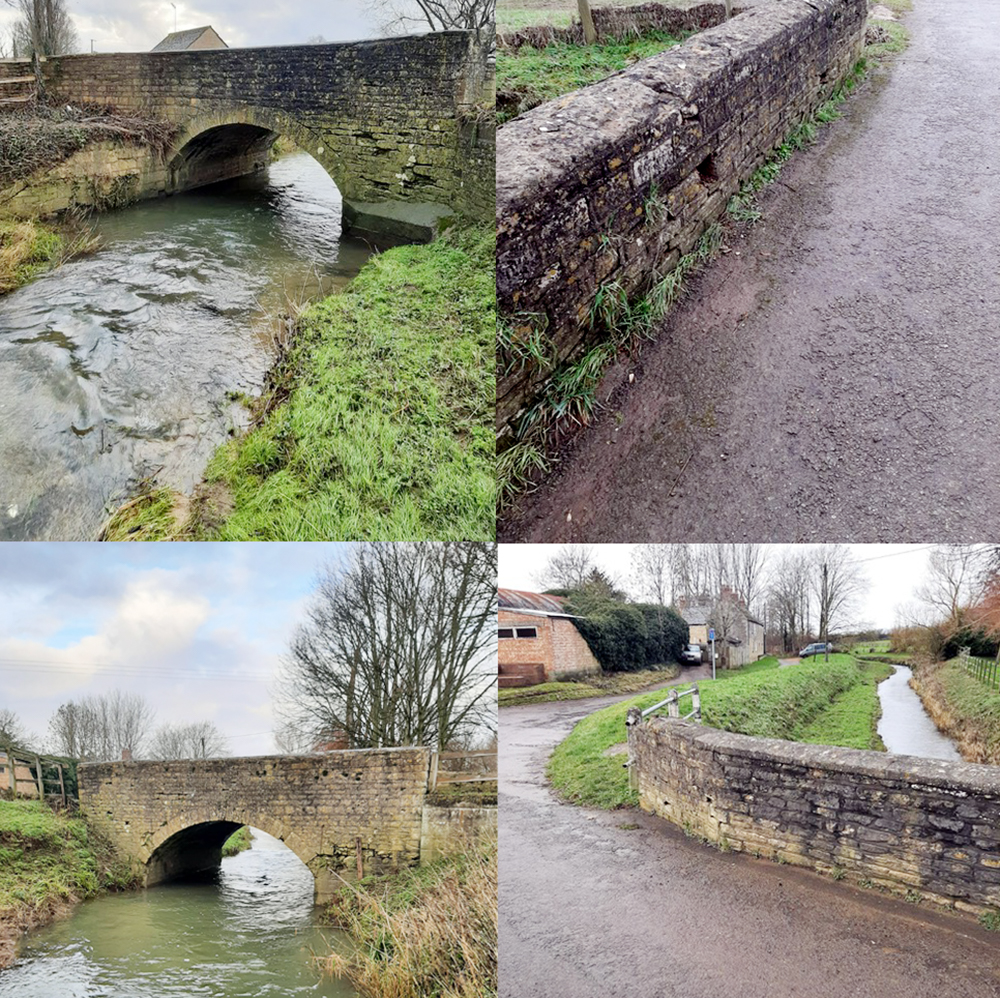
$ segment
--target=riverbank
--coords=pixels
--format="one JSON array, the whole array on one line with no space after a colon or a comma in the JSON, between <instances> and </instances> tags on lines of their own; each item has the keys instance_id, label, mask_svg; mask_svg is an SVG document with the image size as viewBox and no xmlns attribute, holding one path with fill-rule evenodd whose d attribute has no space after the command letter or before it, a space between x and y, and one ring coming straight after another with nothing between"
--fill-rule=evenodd
<instances>
[{"instance_id":1,"label":"riverbank","mask_svg":"<svg viewBox=\"0 0 1000 998\"><path fill-rule=\"evenodd\" d=\"M0 221L0 296L25 285L45 271L74 258L95 251L99 241L88 231L71 220L58 223L44 223L38 220L22 221Z\"/></svg>"},{"instance_id":2,"label":"riverbank","mask_svg":"<svg viewBox=\"0 0 1000 998\"><path fill-rule=\"evenodd\" d=\"M334 953L317 960L324 972L349 979L361 994L386 998L485 998L497 995L497 901L497 848L495 843L484 852L475 852L403 871L389 878L368 878L341 891L326 909L327 921L348 931L359 946L351 958Z\"/></svg>"},{"instance_id":3,"label":"riverbank","mask_svg":"<svg viewBox=\"0 0 1000 998\"><path fill-rule=\"evenodd\" d=\"M0 801L0 969L9 966L14 960L17 941L24 932L48 923L66 913L78 902L109 891L131 889L138 884L129 866L116 856L111 846L90 830L82 819L54 812L45 804L35 801Z\"/></svg>"},{"instance_id":4,"label":"riverbank","mask_svg":"<svg viewBox=\"0 0 1000 998\"><path fill-rule=\"evenodd\" d=\"M300 540L372 538L385 539L492 539L495 535L495 448L492 424L495 395L495 232L487 226L451 230L431 244L401 246L372 257L346 289L307 308L299 318L290 342L273 369L263 394L251 403L252 429L218 449L193 497L183 497L150 483L111 517L100 535L104 540Z\"/></svg>"},{"instance_id":5,"label":"riverbank","mask_svg":"<svg viewBox=\"0 0 1000 998\"><path fill-rule=\"evenodd\" d=\"M954 740L965 761L1000 765L1000 692L994 690L966 671L956 658L945 662L921 662L913 664L913 677L910 685L918 694L925 709L941 732Z\"/></svg>"}]
</instances>

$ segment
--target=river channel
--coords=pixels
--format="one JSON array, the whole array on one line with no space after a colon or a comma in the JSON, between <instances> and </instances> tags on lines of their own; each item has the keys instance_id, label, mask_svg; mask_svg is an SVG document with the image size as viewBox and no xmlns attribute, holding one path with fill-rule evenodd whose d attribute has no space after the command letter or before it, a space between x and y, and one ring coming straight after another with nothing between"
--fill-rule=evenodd
<instances>
[{"instance_id":1,"label":"river channel","mask_svg":"<svg viewBox=\"0 0 1000 998\"><path fill-rule=\"evenodd\" d=\"M908 685L913 671L905 666L897 665L893 674L877 686L882 709L882 716L879 721L877 730L889 753L949 760L962 761L961 756L953 741L939 731L925 710L917 693Z\"/></svg>"},{"instance_id":2,"label":"river channel","mask_svg":"<svg viewBox=\"0 0 1000 998\"><path fill-rule=\"evenodd\" d=\"M353 998L357 992L341 981L322 979L310 961L312 953L322 954L338 943L337 933L316 927L312 875L290 850L266 833L255 830L252 849L223 861L220 873L212 883L162 885L149 890L104 897L80 905L70 917L30 934L20 948L17 964L0 974L0 998L164 998L168 996L227 998L250 996L257 998Z\"/></svg>"},{"instance_id":3,"label":"river channel","mask_svg":"<svg viewBox=\"0 0 1000 998\"><path fill-rule=\"evenodd\" d=\"M70 262L0 300L0 540L93 540L110 504L123 497L137 480L157 472L160 483L188 492L198 480L212 452L245 418L245 408L232 400L235 393L257 394L275 354L274 339L289 299L298 302L348 283L371 253L365 242L341 238L341 196L326 172L306 153L298 153L274 162L266 173L135 206L97 218L96 229L104 247L98 253Z\"/></svg>"}]
</instances>

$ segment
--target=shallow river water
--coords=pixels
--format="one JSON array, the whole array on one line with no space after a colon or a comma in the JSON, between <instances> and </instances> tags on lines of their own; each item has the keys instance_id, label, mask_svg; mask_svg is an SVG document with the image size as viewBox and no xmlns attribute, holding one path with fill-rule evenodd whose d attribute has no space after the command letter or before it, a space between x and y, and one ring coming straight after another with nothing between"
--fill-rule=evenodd
<instances>
[{"instance_id":1,"label":"shallow river water","mask_svg":"<svg viewBox=\"0 0 1000 998\"><path fill-rule=\"evenodd\" d=\"M270 836L255 830L252 849L224 861L215 883L162 885L149 890L105 897L80 905L69 918L32 933L21 947L17 964L0 974L0 998L150 998L210 996L214 998L290 998L352 998L356 992L343 982L322 979L311 963L311 953L322 954L338 943L335 932L315 927L312 875L291 851Z\"/></svg>"},{"instance_id":2,"label":"shallow river water","mask_svg":"<svg viewBox=\"0 0 1000 998\"><path fill-rule=\"evenodd\" d=\"M889 753L959 761L962 759L953 741L941 733L925 710L919 696L908 686L913 671L905 666L896 666L893 675L879 684L878 691L883 712L877 729Z\"/></svg>"},{"instance_id":3,"label":"shallow river water","mask_svg":"<svg viewBox=\"0 0 1000 998\"><path fill-rule=\"evenodd\" d=\"M300 153L273 163L267 173L136 206L101 217L96 226L104 247L96 254L69 263L0 300L0 540L92 540L105 517L106 503L124 495L131 483L160 469L159 482L187 491L196 483L216 446L244 419L244 409L230 400L230 392L257 393L273 356L273 334L289 298L297 302L350 281L370 253L365 242L340 239L341 198L330 177L308 154Z\"/></svg>"}]
</instances>

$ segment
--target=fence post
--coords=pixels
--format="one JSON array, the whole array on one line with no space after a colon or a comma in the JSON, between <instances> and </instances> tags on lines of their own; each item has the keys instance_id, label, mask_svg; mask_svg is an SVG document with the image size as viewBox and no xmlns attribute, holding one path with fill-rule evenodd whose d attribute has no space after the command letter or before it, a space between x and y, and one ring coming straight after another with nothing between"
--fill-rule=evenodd
<instances>
[{"instance_id":1,"label":"fence post","mask_svg":"<svg viewBox=\"0 0 1000 998\"><path fill-rule=\"evenodd\" d=\"M694 720L699 721L701 720L700 698L700 693L697 684L693 684L692 700L693 712L693 716Z\"/></svg>"},{"instance_id":2,"label":"fence post","mask_svg":"<svg viewBox=\"0 0 1000 998\"><path fill-rule=\"evenodd\" d=\"M433 792L436 788L438 772L438 766L439 752L432 752L431 757L431 763L428 784L429 782L429 791Z\"/></svg>"},{"instance_id":3,"label":"fence post","mask_svg":"<svg viewBox=\"0 0 1000 998\"><path fill-rule=\"evenodd\" d=\"M676 689L672 689L668 697L667 707L668 709L668 717L675 718L679 718L680 714L679 707L679 699Z\"/></svg>"},{"instance_id":4,"label":"fence post","mask_svg":"<svg viewBox=\"0 0 1000 998\"><path fill-rule=\"evenodd\" d=\"M57 769L59 781L61 801L63 809L67 809L67 804L63 770L61 763L57 763Z\"/></svg>"},{"instance_id":5,"label":"fence post","mask_svg":"<svg viewBox=\"0 0 1000 998\"><path fill-rule=\"evenodd\" d=\"M38 789L39 799L40 801L44 802L45 798L44 787L41 762L39 756L35 755L36 780Z\"/></svg>"}]
</instances>

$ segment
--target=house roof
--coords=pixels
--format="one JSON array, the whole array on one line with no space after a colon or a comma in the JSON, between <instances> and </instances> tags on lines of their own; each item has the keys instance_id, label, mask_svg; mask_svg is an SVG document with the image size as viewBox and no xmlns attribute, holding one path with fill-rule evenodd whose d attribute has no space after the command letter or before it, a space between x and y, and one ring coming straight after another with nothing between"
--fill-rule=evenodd
<instances>
[{"instance_id":1,"label":"house roof","mask_svg":"<svg viewBox=\"0 0 1000 998\"><path fill-rule=\"evenodd\" d=\"M712 607L710 604L688 604L680 612L681 617L690 626L695 626L707 624L711 615Z\"/></svg>"},{"instance_id":2,"label":"house roof","mask_svg":"<svg viewBox=\"0 0 1000 998\"><path fill-rule=\"evenodd\" d=\"M196 28L173 32L167 36L150 51L180 51L189 49L206 31L215 31L210 25ZM227 45L223 40L223 46ZM216 34L222 42L221 37Z\"/></svg>"},{"instance_id":3,"label":"house roof","mask_svg":"<svg viewBox=\"0 0 1000 998\"><path fill-rule=\"evenodd\" d=\"M500 588L498 592L499 604L500 609L518 610L562 616L568 616L562 597L516 590Z\"/></svg>"}]
</instances>

